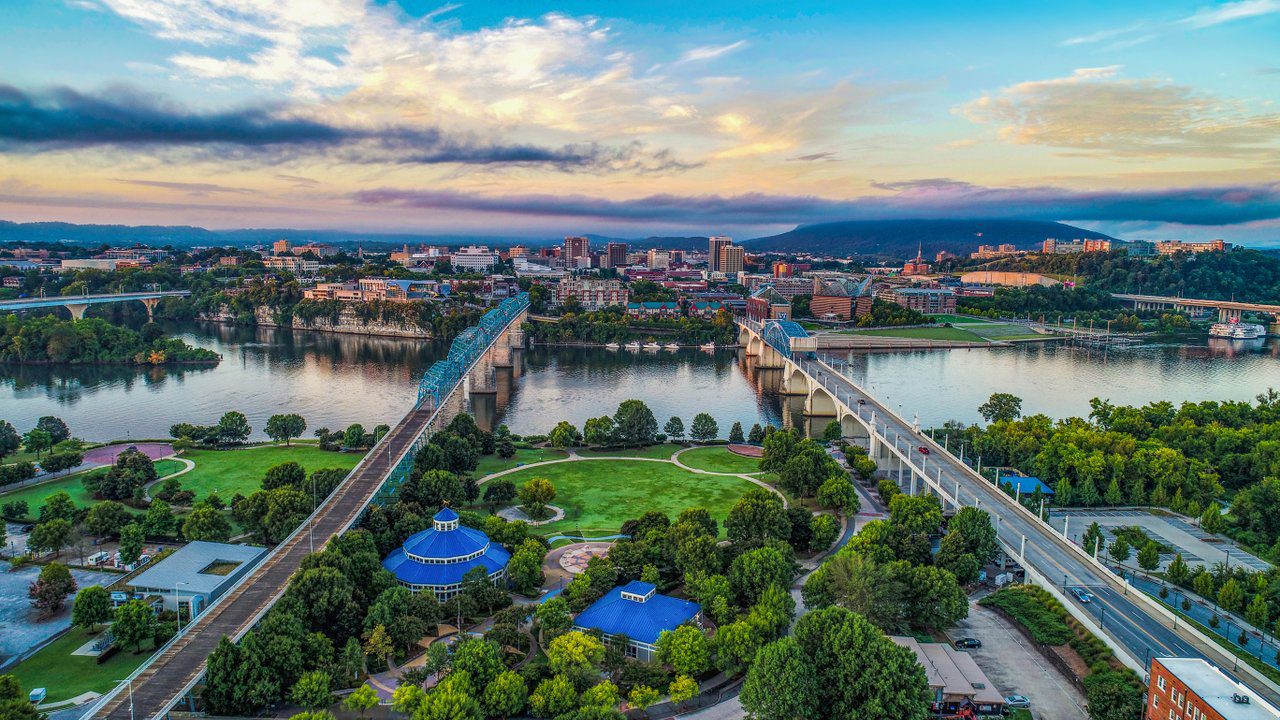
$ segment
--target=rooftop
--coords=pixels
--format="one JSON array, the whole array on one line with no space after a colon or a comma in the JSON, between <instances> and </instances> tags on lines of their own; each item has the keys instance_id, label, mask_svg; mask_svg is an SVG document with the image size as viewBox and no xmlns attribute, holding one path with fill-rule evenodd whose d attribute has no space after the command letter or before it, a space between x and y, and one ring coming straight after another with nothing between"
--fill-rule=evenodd
<instances>
[{"instance_id":1,"label":"rooftop","mask_svg":"<svg viewBox=\"0 0 1280 720\"><path fill-rule=\"evenodd\" d=\"M266 548L256 546L227 544L203 541L192 541L161 560L134 578L129 584L136 587L176 589L180 587L182 592L206 594L213 593L240 567L253 561L266 552ZM226 565L235 563L236 568L228 570Z\"/></svg>"},{"instance_id":2,"label":"rooftop","mask_svg":"<svg viewBox=\"0 0 1280 720\"><path fill-rule=\"evenodd\" d=\"M657 594L655 585L638 581L633 581L624 586L615 587L577 616L574 621L575 626L591 629L597 629L608 635L625 635L630 638L654 646L663 631L673 630L694 618L700 611L700 606L694 602Z\"/></svg>"},{"instance_id":3,"label":"rooftop","mask_svg":"<svg viewBox=\"0 0 1280 720\"><path fill-rule=\"evenodd\" d=\"M921 643L910 637L891 636L890 640L896 644L912 651L926 672L927 680L931 688L941 689L944 695L968 697L975 703L1003 704L1004 698L994 687L969 654L956 650L949 645L940 643Z\"/></svg>"},{"instance_id":4,"label":"rooftop","mask_svg":"<svg viewBox=\"0 0 1280 720\"><path fill-rule=\"evenodd\" d=\"M1038 478L1030 476L1011 475L1003 475L999 478L1001 483L1008 483L1014 488L1019 490L1023 494L1030 494L1039 489L1043 495L1052 496L1056 493L1053 489Z\"/></svg>"},{"instance_id":5,"label":"rooftop","mask_svg":"<svg viewBox=\"0 0 1280 720\"><path fill-rule=\"evenodd\" d=\"M1275 720L1280 717L1280 711L1246 686L1231 679L1215 666L1200 658L1154 658L1193 692L1223 717L1232 720ZM1249 698L1249 704L1235 703L1232 694L1240 694Z\"/></svg>"}]
</instances>

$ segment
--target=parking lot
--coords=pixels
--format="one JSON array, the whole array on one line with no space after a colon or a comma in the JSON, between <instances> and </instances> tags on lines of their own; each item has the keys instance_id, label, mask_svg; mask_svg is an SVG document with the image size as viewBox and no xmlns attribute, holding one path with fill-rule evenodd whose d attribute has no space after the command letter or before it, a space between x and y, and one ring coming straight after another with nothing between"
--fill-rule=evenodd
<instances>
[{"instance_id":1,"label":"parking lot","mask_svg":"<svg viewBox=\"0 0 1280 720\"><path fill-rule=\"evenodd\" d=\"M1183 560L1193 567L1199 565L1212 566L1219 562L1228 562L1232 566L1242 565L1252 571L1264 571L1270 569L1271 565L1236 546L1224 536L1216 536L1203 531L1194 523L1180 516L1162 512L1158 514L1141 509L1072 509L1053 511L1050 523L1060 531L1066 526L1073 542L1080 544L1082 535L1092 522L1097 522L1103 532L1107 545L1114 539L1113 528L1127 526L1139 526L1151 539L1168 547L1171 551L1161 553L1161 569L1165 569L1176 553L1181 553ZM1133 548L1128 564L1132 565L1139 548ZM1100 553L1100 558L1105 557L1106 551L1105 545Z\"/></svg>"}]
</instances>

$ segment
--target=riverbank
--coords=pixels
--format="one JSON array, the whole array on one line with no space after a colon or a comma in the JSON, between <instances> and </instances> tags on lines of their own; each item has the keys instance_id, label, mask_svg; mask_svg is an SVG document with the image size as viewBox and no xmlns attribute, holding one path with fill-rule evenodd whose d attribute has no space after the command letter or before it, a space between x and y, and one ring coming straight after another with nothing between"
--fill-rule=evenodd
<instances>
[{"instance_id":1,"label":"riverbank","mask_svg":"<svg viewBox=\"0 0 1280 720\"><path fill-rule=\"evenodd\" d=\"M404 338L436 340L436 336L432 328L414 327L362 319L352 308L344 308L335 324L329 317L317 317L310 320L290 315L288 323L280 323L270 307L260 306L255 310L254 323L244 323L241 318L224 310L217 313L205 313L200 316L199 321L240 326L248 325L271 328L364 336Z\"/></svg>"}]
</instances>

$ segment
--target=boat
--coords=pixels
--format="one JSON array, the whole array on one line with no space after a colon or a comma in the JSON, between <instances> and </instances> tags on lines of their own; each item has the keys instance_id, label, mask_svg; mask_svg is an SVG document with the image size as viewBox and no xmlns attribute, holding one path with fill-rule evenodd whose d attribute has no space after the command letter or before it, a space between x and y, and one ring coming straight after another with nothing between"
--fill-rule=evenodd
<instances>
[{"instance_id":1,"label":"boat","mask_svg":"<svg viewBox=\"0 0 1280 720\"><path fill-rule=\"evenodd\" d=\"M629 350L641 350L641 344L637 341L631 341L625 345L625 348Z\"/></svg>"},{"instance_id":2,"label":"boat","mask_svg":"<svg viewBox=\"0 0 1280 720\"><path fill-rule=\"evenodd\" d=\"M1216 323L1210 327L1209 336L1214 337L1241 340L1248 340L1255 339L1265 336L1266 330L1264 326L1252 323L1241 323L1236 321L1225 323Z\"/></svg>"},{"instance_id":3,"label":"boat","mask_svg":"<svg viewBox=\"0 0 1280 720\"><path fill-rule=\"evenodd\" d=\"M661 345L655 342L647 342L643 347L647 350L656 350L661 349Z\"/></svg>"},{"instance_id":4,"label":"boat","mask_svg":"<svg viewBox=\"0 0 1280 720\"><path fill-rule=\"evenodd\" d=\"M698 346L702 350L709 351L713 351L717 348L714 342L709 342Z\"/></svg>"},{"instance_id":5,"label":"boat","mask_svg":"<svg viewBox=\"0 0 1280 720\"><path fill-rule=\"evenodd\" d=\"M604 347L608 349L617 349L621 346L615 342L606 343Z\"/></svg>"},{"instance_id":6,"label":"boat","mask_svg":"<svg viewBox=\"0 0 1280 720\"><path fill-rule=\"evenodd\" d=\"M669 343L664 345L664 349L671 350L678 350L681 346L677 343Z\"/></svg>"}]
</instances>

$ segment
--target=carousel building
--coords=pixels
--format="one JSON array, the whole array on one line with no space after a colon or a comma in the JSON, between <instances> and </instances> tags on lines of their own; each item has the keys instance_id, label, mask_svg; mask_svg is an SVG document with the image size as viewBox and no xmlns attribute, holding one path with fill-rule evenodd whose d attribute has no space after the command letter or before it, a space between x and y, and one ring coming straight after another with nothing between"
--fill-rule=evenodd
<instances>
[{"instance_id":1,"label":"carousel building","mask_svg":"<svg viewBox=\"0 0 1280 720\"><path fill-rule=\"evenodd\" d=\"M393 574L399 583L415 592L430 590L442 601L452 597L460 592L463 578L468 572L481 567L494 585L504 581L510 553L498 543L493 543L486 534L478 530L460 525L457 513L445 506L433 518L433 527L411 535L401 547L392 552L383 562L383 566Z\"/></svg>"}]
</instances>

